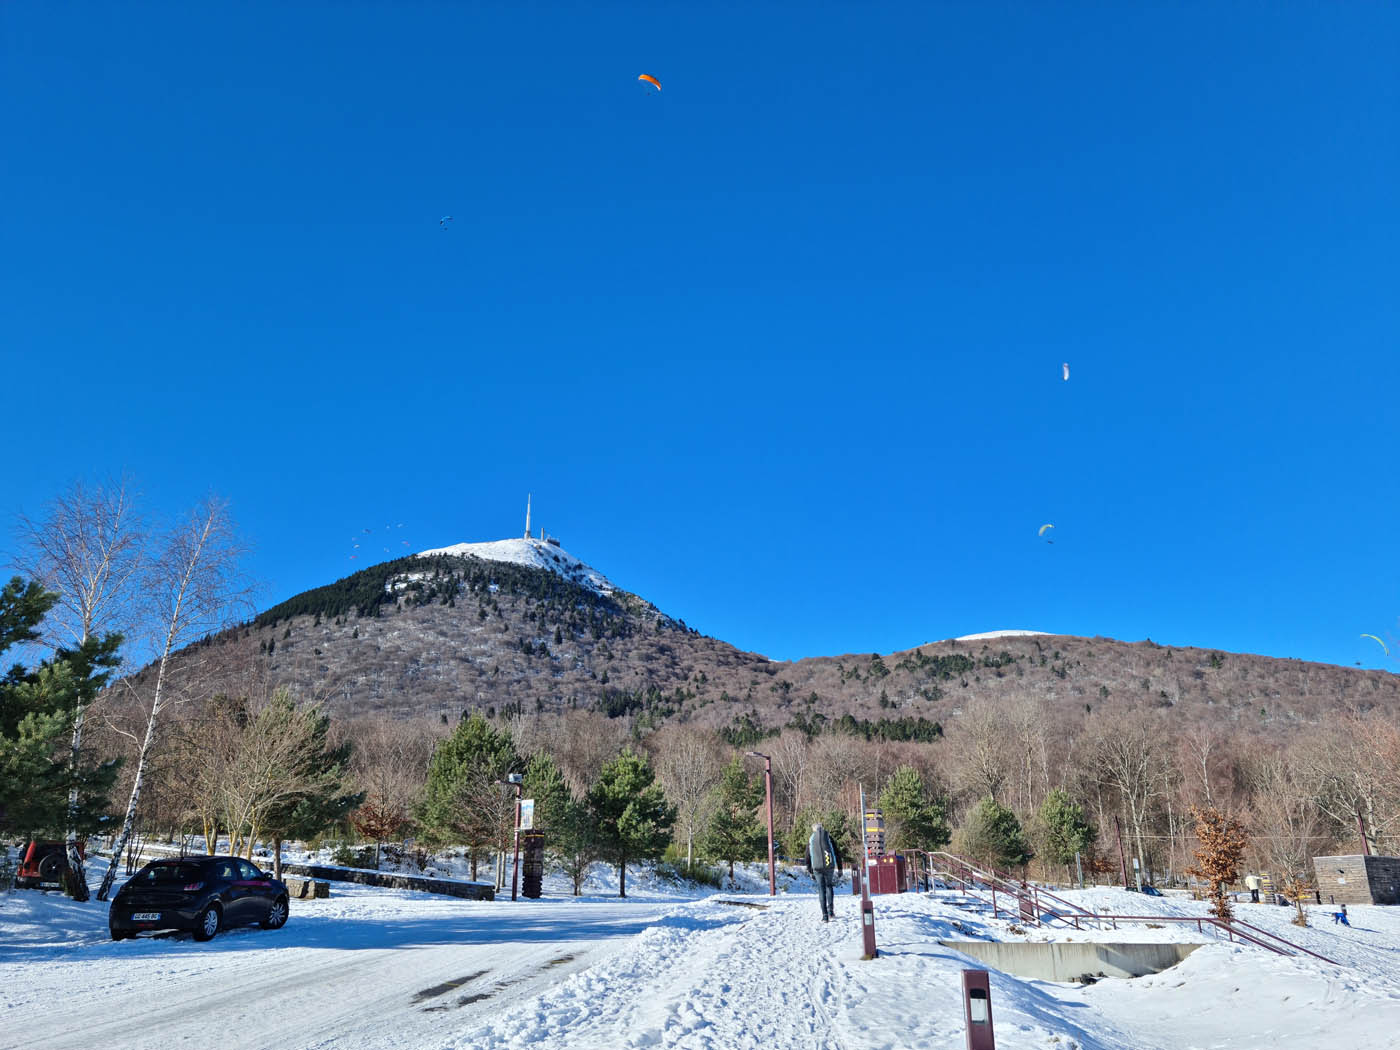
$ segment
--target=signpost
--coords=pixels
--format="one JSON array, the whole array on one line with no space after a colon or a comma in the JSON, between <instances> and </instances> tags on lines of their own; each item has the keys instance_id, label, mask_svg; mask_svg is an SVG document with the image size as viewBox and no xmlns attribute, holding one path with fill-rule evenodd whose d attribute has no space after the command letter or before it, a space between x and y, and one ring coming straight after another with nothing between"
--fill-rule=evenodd
<instances>
[{"instance_id":1,"label":"signpost","mask_svg":"<svg viewBox=\"0 0 1400 1050\"><path fill-rule=\"evenodd\" d=\"M883 856L885 852L885 844L884 825L882 812L878 809L864 810L864 805L861 806L864 812L864 831L867 859L872 856Z\"/></svg>"},{"instance_id":2,"label":"signpost","mask_svg":"<svg viewBox=\"0 0 1400 1050\"><path fill-rule=\"evenodd\" d=\"M865 800L863 785L860 789L860 806L866 828L863 837L863 858L862 871L864 876L861 880L862 889L861 898L861 914L864 952L863 959L872 960L878 957L874 928L873 905L870 897L868 876L871 853L871 842L869 813L865 807ZM879 820L879 846L883 850L883 821Z\"/></svg>"},{"instance_id":3,"label":"signpost","mask_svg":"<svg viewBox=\"0 0 1400 1050\"><path fill-rule=\"evenodd\" d=\"M520 819L519 830L523 831L533 829L533 815L535 799L523 799L520 803Z\"/></svg>"}]
</instances>

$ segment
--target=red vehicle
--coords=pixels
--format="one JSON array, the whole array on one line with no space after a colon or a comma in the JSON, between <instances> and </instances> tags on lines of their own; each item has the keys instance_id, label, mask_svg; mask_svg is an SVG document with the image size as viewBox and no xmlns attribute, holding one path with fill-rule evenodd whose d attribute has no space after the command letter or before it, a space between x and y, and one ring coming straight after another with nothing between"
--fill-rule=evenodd
<instances>
[{"instance_id":1,"label":"red vehicle","mask_svg":"<svg viewBox=\"0 0 1400 1050\"><path fill-rule=\"evenodd\" d=\"M15 880L15 888L61 889L69 869L64 842L58 841L31 841L25 846ZM85 858L85 844L79 839L78 848L80 857Z\"/></svg>"}]
</instances>

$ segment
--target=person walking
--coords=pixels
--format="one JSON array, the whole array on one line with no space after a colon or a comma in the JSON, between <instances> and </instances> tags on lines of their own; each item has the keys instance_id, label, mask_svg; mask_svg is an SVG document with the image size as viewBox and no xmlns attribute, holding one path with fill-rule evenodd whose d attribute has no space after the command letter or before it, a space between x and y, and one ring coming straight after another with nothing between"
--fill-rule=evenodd
<instances>
[{"instance_id":1,"label":"person walking","mask_svg":"<svg viewBox=\"0 0 1400 1050\"><path fill-rule=\"evenodd\" d=\"M842 858L832 838L819 821L812 825L812 832L807 846L806 867L816 877L823 922L828 922L834 915L834 894L836 878L842 873Z\"/></svg>"}]
</instances>

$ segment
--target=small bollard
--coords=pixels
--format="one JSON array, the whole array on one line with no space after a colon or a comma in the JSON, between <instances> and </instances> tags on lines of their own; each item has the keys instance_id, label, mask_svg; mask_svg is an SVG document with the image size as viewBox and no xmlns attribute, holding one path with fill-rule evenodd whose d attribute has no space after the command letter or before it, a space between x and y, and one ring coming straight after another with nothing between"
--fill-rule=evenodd
<instances>
[{"instance_id":1,"label":"small bollard","mask_svg":"<svg viewBox=\"0 0 1400 1050\"><path fill-rule=\"evenodd\" d=\"M861 902L861 910L864 958L868 961L878 957L874 928L873 904L868 896L863 896Z\"/></svg>"},{"instance_id":2,"label":"small bollard","mask_svg":"<svg viewBox=\"0 0 1400 1050\"><path fill-rule=\"evenodd\" d=\"M989 975L987 970L963 969L962 982L967 1038L967 1050L996 1050L991 1008Z\"/></svg>"}]
</instances>

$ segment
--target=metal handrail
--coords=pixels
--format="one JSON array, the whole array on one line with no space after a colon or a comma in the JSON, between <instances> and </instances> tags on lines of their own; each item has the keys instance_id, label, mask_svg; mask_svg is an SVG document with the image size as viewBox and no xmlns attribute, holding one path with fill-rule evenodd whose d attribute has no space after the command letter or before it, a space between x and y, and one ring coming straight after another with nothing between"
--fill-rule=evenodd
<instances>
[{"instance_id":1,"label":"metal handrail","mask_svg":"<svg viewBox=\"0 0 1400 1050\"><path fill-rule=\"evenodd\" d=\"M1066 900L1053 893L1025 880L1018 880L994 869L984 870L962 858L942 851L929 851L929 857L938 856L945 858L989 884L999 884L1003 891L1011 893L1019 899L1028 899L1038 915L1045 911L1055 919L1068 922L1055 908L1043 909L1039 901L1042 896L1061 905L1068 914L1085 920L1094 918L1093 913ZM1078 928L1078 921L1070 924Z\"/></svg>"},{"instance_id":2,"label":"metal handrail","mask_svg":"<svg viewBox=\"0 0 1400 1050\"><path fill-rule=\"evenodd\" d=\"M999 911L994 899L997 885L1020 902L1029 903L1034 910L1037 923L1043 914L1078 928L1080 922L1094 922L1101 930L1103 922L1109 922L1116 930L1119 919L1126 922L1195 923L1202 934L1208 924L1217 931L1223 930L1228 940L1238 939L1286 956L1301 952L1332 965L1343 965L1325 956L1242 920L1226 920L1213 916L1138 916L1090 912L1028 882L1014 880L1001 873L981 869L962 858L942 851L927 851L932 869L934 856L939 856L988 885L994 894L991 903L995 917ZM1038 898L1040 894L1069 908L1069 916L1061 915L1052 909L1041 909ZM969 879L951 872L937 872L964 884L964 893ZM986 904L986 899L974 894Z\"/></svg>"}]
</instances>

